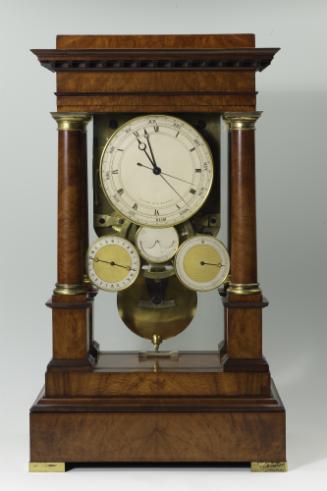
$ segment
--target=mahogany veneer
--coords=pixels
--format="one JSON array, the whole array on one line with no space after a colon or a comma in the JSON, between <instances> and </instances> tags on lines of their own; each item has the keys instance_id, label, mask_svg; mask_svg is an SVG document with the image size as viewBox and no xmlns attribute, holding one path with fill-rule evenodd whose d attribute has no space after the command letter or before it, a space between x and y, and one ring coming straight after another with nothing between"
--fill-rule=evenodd
<instances>
[{"instance_id":1,"label":"mahogany veneer","mask_svg":"<svg viewBox=\"0 0 327 491\"><path fill-rule=\"evenodd\" d=\"M93 399L81 398L47 399L41 394L33 407L31 415L31 461L36 462L40 461L53 462L166 462L245 462L258 461L285 462L285 424L284 409L273 385L271 395L264 398L196 398L127 398Z\"/></svg>"},{"instance_id":2,"label":"mahogany veneer","mask_svg":"<svg viewBox=\"0 0 327 491\"><path fill-rule=\"evenodd\" d=\"M243 295L222 288L220 292L225 312L224 340L216 351L180 353L178 358L153 360L140 358L137 353L101 353L93 337L92 306L96 292L89 284L83 282L85 252L88 246L86 136L82 125L77 131L59 131L58 232L58 282L83 286L77 294L66 295L56 291L47 305L53 310L53 356L47 368L44 389L31 409L31 462L252 462L256 461L285 462L285 411L270 376L269 366L262 353L262 309L268 304L260 290ZM109 36L59 35L56 50L33 50L42 65L57 73L57 113L158 113L209 112L250 114L256 110L255 72L268 67L278 48L256 48L254 34L231 34L227 35L125 36ZM229 127L229 242L232 284L257 284L255 193L255 154L254 129L240 130Z\"/></svg>"}]
</instances>

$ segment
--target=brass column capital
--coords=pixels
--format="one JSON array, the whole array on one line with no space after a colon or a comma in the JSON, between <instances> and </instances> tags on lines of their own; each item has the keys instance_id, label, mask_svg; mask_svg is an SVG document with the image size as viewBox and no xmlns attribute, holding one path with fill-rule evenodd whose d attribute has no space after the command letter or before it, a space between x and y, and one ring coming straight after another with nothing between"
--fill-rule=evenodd
<instances>
[{"instance_id":1,"label":"brass column capital","mask_svg":"<svg viewBox=\"0 0 327 491\"><path fill-rule=\"evenodd\" d=\"M223 114L223 118L229 129L230 130L254 130L256 121L261 117L262 111L256 111L252 112L226 112Z\"/></svg>"},{"instance_id":2,"label":"brass column capital","mask_svg":"<svg viewBox=\"0 0 327 491\"><path fill-rule=\"evenodd\" d=\"M252 294L261 293L261 289L260 288L259 283L229 283L227 290L230 293L238 294L239 295L248 295Z\"/></svg>"},{"instance_id":3,"label":"brass column capital","mask_svg":"<svg viewBox=\"0 0 327 491\"><path fill-rule=\"evenodd\" d=\"M83 284L66 284L56 283L55 289L53 291L54 294L61 295L76 295L83 294L87 293L87 289L85 285Z\"/></svg>"},{"instance_id":4,"label":"brass column capital","mask_svg":"<svg viewBox=\"0 0 327 491\"><path fill-rule=\"evenodd\" d=\"M91 119L91 115L87 113L69 113L51 112L52 117L56 120L58 127L58 131L79 131L84 132L88 123Z\"/></svg>"}]
</instances>

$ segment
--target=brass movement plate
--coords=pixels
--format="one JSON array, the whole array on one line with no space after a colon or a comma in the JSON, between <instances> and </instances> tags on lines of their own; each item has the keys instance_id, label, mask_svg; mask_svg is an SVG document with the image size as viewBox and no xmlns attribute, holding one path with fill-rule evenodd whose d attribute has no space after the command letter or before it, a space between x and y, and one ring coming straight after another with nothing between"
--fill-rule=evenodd
<instances>
[{"instance_id":1,"label":"brass movement plate","mask_svg":"<svg viewBox=\"0 0 327 491\"><path fill-rule=\"evenodd\" d=\"M254 472L287 472L288 468L288 466L287 462L251 462L251 471Z\"/></svg>"},{"instance_id":2,"label":"brass movement plate","mask_svg":"<svg viewBox=\"0 0 327 491\"><path fill-rule=\"evenodd\" d=\"M66 463L64 462L30 462L29 465L29 472L65 472L66 470Z\"/></svg>"}]
</instances>

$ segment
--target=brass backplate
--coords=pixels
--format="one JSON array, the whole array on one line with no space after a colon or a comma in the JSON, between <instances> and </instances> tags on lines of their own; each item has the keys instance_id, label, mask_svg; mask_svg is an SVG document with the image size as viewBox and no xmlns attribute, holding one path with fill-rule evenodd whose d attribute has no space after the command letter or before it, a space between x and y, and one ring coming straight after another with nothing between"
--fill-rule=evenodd
<instances>
[{"instance_id":1,"label":"brass backplate","mask_svg":"<svg viewBox=\"0 0 327 491\"><path fill-rule=\"evenodd\" d=\"M177 335L185 329L191 322L195 314L197 303L197 296L195 292L184 287L175 276L168 278L164 301L157 305L151 301L145 279L141 274L134 284L129 288L118 293L117 298L118 309L120 316L127 327L136 334L142 337L153 341L154 336L160 336L162 341Z\"/></svg>"}]
</instances>

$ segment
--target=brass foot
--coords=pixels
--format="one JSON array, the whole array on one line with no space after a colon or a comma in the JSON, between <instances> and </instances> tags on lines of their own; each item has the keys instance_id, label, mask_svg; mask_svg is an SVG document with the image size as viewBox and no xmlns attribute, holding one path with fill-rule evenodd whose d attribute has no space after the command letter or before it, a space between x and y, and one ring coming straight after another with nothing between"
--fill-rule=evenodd
<instances>
[{"instance_id":1,"label":"brass foot","mask_svg":"<svg viewBox=\"0 0 327 491\"><path fill-rule=\"evenodd\" d=\"M288 468L287 462L251 462L251 471L254 472L287 472Z\"/></svg>"},{"instance_id":2,"label":"brass foot","mask_svg":"<svg viewBox=\"0 0 327 491\"><path fill-rule=\"evenodd\" d=\"M65 462L30 462L29 465L29 472L65 472L66 470L66 466Z\"/></svg>"}]
</instances>

